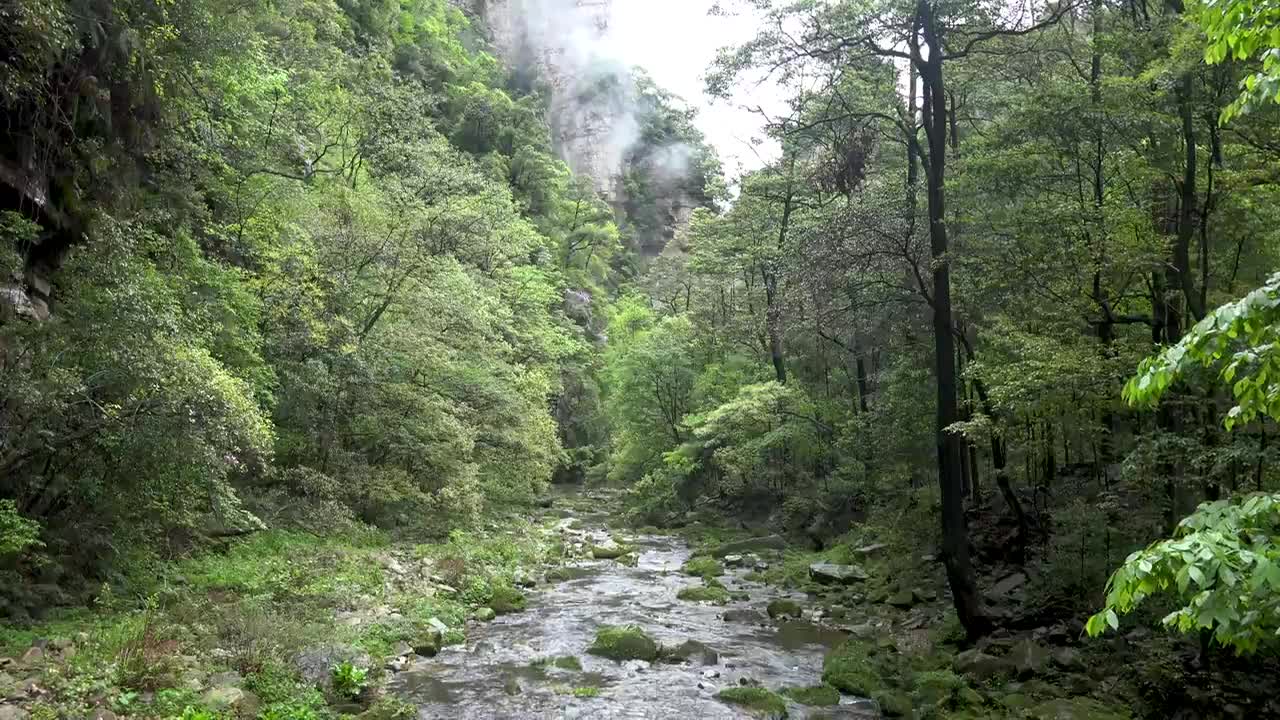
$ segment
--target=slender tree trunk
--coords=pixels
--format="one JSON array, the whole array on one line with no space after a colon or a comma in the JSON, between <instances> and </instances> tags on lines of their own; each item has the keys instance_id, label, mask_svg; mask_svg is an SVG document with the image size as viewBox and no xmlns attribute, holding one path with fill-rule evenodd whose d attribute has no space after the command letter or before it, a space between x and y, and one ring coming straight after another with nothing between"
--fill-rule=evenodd
<instances>
[{"instance_id":1,"label":"slender tree trunk","mask_svg":"<svg viewBox=\"0 0 1280 720\"><path fill-rule=\"evenodd\" d=\"M937 405L935 430L941 498L942 550L948 578L958 616L970 639L981 637L991 628L982 608L969 551L969 542L960 469L962 461L959 437L946 429L957 420L955 356L945 204L945 174L948 132L942 48L939 26L929 0L921 0L918 5L924 39L929 49L928 59L916 58L925 93L925 120L929 150L926 176L933 289L933 326Z\"/></svg>"}]
</instances>

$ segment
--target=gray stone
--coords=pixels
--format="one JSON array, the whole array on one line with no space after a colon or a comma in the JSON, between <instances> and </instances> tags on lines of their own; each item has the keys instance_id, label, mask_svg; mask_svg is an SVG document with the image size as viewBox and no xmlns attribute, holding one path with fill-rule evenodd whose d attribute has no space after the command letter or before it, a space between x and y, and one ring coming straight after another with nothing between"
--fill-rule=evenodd
<instances>
[{"instance_id":1,"label":"gray stone","mask_svg":"<svg viewBox=\"0 0 1280 720\"><path fill-rule=\"evenodd\" d=\"M237 687L215 687L206 692L201 699L202 704L211 709L218 712L233 714L238 717L251 718L256 717L261 703L255 694Z\"/></svg>"},{"instance_id":2,"label":"gray stone","mask_svg":"<svg viewBox=\"0 0 1280 720\"><path fill-rule=\"evenodd\" d=\"M29 716L26 710L16 705L10 704L0 704L0 720L26 720Z\"/></svg>"},{"instance_id":3,"label":"gray stone","mask_svg":"<svg viewBox=\"0 0 1280 720\"><path fill-rule=\"evenodd\" d=\"M836 584L847 585L867 580L869 576L859 565L846 565L822 562L809 565L809 577L817 582L825 584Z\"/></svg>"},{"instance_id":4,"label":"gray stone","mask_svg":"<svg viewBox=\"0 0 1280 720\"><path fill-rule=\"evenodd\" d=\"M1026 679L1043 672L1049 661L1049 651L1030 637L1023 637L1011 649L1007 658L1020 678Z\"/></svg>"},{"instance_id":5,"label":"gray stone","mask_svg":"<svg viewBox=\"0 0 1280 720\"><path fill-rule=\"evenodd\" d=\"M662 654L662 658L667 661L698 663L705 665L716 665L719 661L719 655L717 651L701 642L694 640L688 640L677 646L665 648Z\"/></svg>"},{"instance_id":6,"label":"gray stone","mask_svg":"<svg viewBox=\"0 0 1280 720\"><path fill-rule=\"evenodd\" d=\"M342 663L350 663L357 667L368 669L372 661L368 654L353 646L335 644L315 647L303 651L295 659L294 665L298 672L306 683L327 692L332 689L332 668Z\"/></svg>"},{"instance_id":7,"label":"gray stone","mask_svg":"<svg viewBox=\"0 0 1280 720\"><path fill-rule=\"evenodd\" d=\"M448 626L438 618L433 616L427 622L429 626L442 634L446 633L450 630Z\"/></svg>"},{"instance_id":8,"label":"gray stone","mask_svg":"<svg viewBox=\"0 0 1280 720\"><path fill-rule=\"evenodd\" d=\"M724 620L730 622L755 623L760 624L764 623L766 619L765 615L756 610L740 608L727 610L723 615Z\"/></svg>"},{"instance_id":9,"label":"gray stone","mask_svg":"<svg viewBox=\"0 0 1280 720\"><path fill-rule=\"evenodd\" d=\"M1010 672L1010 664L1003 659L987 654L975 649L970 649L957 654L953 660L953 670L958 674L967 675L974 678L985 681Z\"/></svg>"},{"instance_id":10,"label":"gray stone","mask_svg":"<svg viewBox=\"0 0 1280 720\"><path fill-rule=\"evenodd\" d=\"M41 664L45 659L45 652L43 648L33 646L24 652L18 659L18 663L22 665L31 666Z\"/></svg>"},{"instance_id":11,"label":"gray stone","mask_svg":"<svg viewBox=\"0 0 1280 720\"><path fill-rule=\"evenodd\" d=\"M726 566L735 567L745 564L745 559L743 555L738 554L724 555L723 561Z\"/></svg>"},{"instance_id":12,"label":"gray stone","mask_svg":"<svg viewBox=\"0 0 1280 720\"><path fill-rule=\"evenodd\" d=\"M1085 665L1081 653L1074 648L1065 647L1055 649L1052 653L1052 661L1055 666L1063 670L1072 671L1083 669Z\"/></svg>"},{"instance_id":13,"label":"gray stone","mask_svg":"<svg viewBox=\"0 0 1280 720\"><path fill-rule=\"evenodd\" d=\"M1000 598L1006 596L1010 593L1019 588L1027 582L1027 576L1019 572L1008 576L999 581L993 586L990 594L993 597Z\"/></svg>"}]
</instances>

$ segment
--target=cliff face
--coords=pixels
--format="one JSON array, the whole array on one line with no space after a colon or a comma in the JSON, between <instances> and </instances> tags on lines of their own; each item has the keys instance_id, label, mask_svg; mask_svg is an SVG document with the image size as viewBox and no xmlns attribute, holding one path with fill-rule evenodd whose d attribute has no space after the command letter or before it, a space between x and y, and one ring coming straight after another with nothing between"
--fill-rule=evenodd
<instances>
[{"instance_id":1,"label":"cliff face","mask_svg":"<svg viewBox=\"0 0 1280 720\"><path fill-rule=\"evenodd\" d=\"M634 86L628 69L607 53L612 0L480 0L473 9L486 23L494 48L508 66L529 71L550 90L550 123L557 151L577 174L591 178L597 190L614 202L617 198L625 153L638 137Z\"/></svg>"}]
</instances>

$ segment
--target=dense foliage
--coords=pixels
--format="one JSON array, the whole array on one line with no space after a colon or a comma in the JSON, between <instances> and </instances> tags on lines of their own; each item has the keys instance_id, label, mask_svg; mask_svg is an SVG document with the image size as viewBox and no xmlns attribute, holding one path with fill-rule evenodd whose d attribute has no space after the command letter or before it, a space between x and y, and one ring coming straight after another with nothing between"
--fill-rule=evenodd
<instances>
[{"instance_id":1,"label":"dense foliage","mask_svg":"<svg viewBox=\"0 0 1280 720\"><path fill-rule=\"evenodd\" d=\"M180 551L196 536L249 532L264 522L333 531L354 520L440 531L469 523L485 506L532 501L578 443L547 409L559 403L566 417L589 416L593 394L567 392L594 383L595 335L589 322L565 314L570 287L589 318L622 248L611 211L553 155L540 95L508 93L504 73L459 10L442 0L292 0L281 3L20 2L3 8L3 109L8 119L2 158L8 205L0 219L4 266L26 282L6 289L51 295L52 317L43 323L11 317L0 326L0 542L7 570L57 579L64 569L92 575L157 550Z\"/></svg>"}]
</instances>

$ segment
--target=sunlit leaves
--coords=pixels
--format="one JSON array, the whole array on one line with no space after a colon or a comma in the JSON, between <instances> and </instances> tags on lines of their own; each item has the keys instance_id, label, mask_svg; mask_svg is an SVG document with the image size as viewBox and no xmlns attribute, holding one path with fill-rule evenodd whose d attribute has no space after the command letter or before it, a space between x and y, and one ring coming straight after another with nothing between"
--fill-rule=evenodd
<instances>
[{"instance_id":1,"label":"sunlit leaves","mask_svg":"<svg viewBox=\"0 0 1280 720\"><path fill-rule=\"evenodd\" d=\"M1181 632L1209 631L1217 642L1246 654L1276 643L1280 625L1280 548L1274 540L1280 531L1280 495L1254 494L1239 502L1217 501L1205 504L1180 523L1173 539L1161 541L1130 556L1109 582L1105 609L1091 617L1085 629L1093 636L1118 627L1118 615L1132 612L1150 596L1160 593L1173 594L1184 606L1164 617L1163 625Z\"/></svg>"},{"instance_id":2,"label":"sunlit leaves","mask_svg":"<svg viewBox=\"0 0 1280 720\"><path fill-rule=\"evenodd\" d=\"M1261 417L1280 418L1280 273L1270 277L1266 283L1241 299L1218 308L1194 326L1179 343L1142 362L1137 373L1124 387L1124 397L1132 406L1153 407L1172 385L1195 366L1219 367L1221 380L1230 388L1236 404L1227 414L1224 423L1228 429Z\"/></svg>"}]
</instances>

